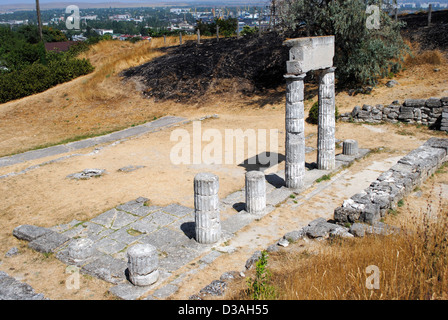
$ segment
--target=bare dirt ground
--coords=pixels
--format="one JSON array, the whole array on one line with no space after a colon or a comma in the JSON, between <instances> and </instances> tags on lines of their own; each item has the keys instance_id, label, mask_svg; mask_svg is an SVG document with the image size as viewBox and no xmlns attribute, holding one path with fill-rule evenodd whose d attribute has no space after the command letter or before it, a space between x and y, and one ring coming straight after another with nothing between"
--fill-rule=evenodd
<instances>
[{"instance_id":1,"label":"bare dirt ground","mask_svg":"<svg viewBox=\"0 0 448 320\"><path fill-rule=\"evenodd\" d=\"M171 131L181 128L192 134L192 124L180 126L141 136L101 150L97 153L88 155L94 149L82 150L83 155L46 165L23 174L0 180L0 270L28 283L38 292L51 299L112 299L106 292L111 285L91 277L82 276L80 290L68 290L65 285L67 277L66 266L51 255L42 255L27 248L27 244L12 237L12 230L20 224L32 224L47 227L69 222L74 219L87 220L119 204L141 196L149 198L156 206L176 202L193 208L193 177L199 171L212 171L220 176L220 198L243 187L245 168L236 163L229 165L172 165L169 154L176 142L170 141ZM66 139L115 130L151 120L155 117L174 115L193 119L212 114L218 114L220 118L201 121L202 130L216 129L224 134L224 129L279 129L279 153L284 155L284 89L271 90L262 96L247 97L226 95L204 97L202 102L191 105L171 102L157 103L141 97L133 84L123 85L112 71L110 78L104 76L105 84L111 84L110 90L120 90L120 96L103 94L101 99L82 98L80 90L92 74L61 85L37 95L0 105L0 155L7 155L31 149L41 145L54 144ZM356 104L388 104L395 100L448 96L448 64L436 66L440 71L434 71L434 65L420 65L409 67L394 78L400 83L392 88L384 87L386 79L368 95L349 96L345 91L337 93L336 104L340 112L350 112ZM445 133L432 131L422 127L389 124L369 125L337 123L336 138L341 140L351 138L357 139L361 148L384 148L382 152L376 153L351 167L349 173L354 175L370 164L405 154L433 136L447 137ZM255 248L278 239L278 235L296 229L297 225L289 225L292 209L286 206L278 208L274 217L267 216L258 222L255 229L241 230L235 242L238 249L235 253L218 259L180 290L173 298L186 298L225 272L234 269L240 270L245 261ZM322 199L314 197L313 201L294 213L295 223L304 223L316 217L316 212L324 212L329 217L331 208L322 206ZM83 181L68 180L65 176L87 168L100 168L108 170L108 174L100 178ZM21 170L57 157L48 157L0 169L0 175ZM306 124L307 146L316 147L317 126ZM120 168L129 165L142 165L146 167L130 173L116 172ZM3 255L14 246L19 248L20 255L7 258ZM275 225L288 226L271 232L270 227L275 217ZM307 111L317 98L311 95L306 104ZM315 161L317 152L307 154L307 162ZM334 193L334 204L341 199ZM245 242L252 242L252 246L243 246ZM95 63L101 64L101 57Z\"/></svg>"}]
</instances>

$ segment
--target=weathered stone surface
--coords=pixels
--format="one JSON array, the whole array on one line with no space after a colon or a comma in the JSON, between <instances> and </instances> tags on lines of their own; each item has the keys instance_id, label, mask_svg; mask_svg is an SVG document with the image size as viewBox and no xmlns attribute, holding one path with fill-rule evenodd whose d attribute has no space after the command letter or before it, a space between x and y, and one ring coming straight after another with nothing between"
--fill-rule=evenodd
<instances>
[{"instance_id":1,"label":"weathered stone surface","mask_svg":"<svg viewBox=\"0 0 448 320\"><path fill-rule=\"evenodd\" d=\"M350 139L346 139L348 140L344 140L343 145L343 154L346 155L354 155L358 154L358 143L356 140Z\"/></svg>"},{"instance_id":2,"label":"weathered stone surface","mask_svg":"<svg viewBox=\"0 0 448 320\"><path fill-rule=\"evenodd\" d=\"M51 231L37 238L29 243L30 248L43 253L50 253L68 241L70 238L62 234L55 232Z\"/></svg>"},{"instance_id":3,"label":"weathered stone surface","mask_svg":"<svg viewBox=\"0 0 448 320\"><path fill-rule=\"evenodd\" d=\"M300 75L289 75L285 76L286 80L286 100L285 123L286 134L285 137L285 153L286 157L285 162L285 183L287 188L299 189L303 187L304 183L305 167L305 138L304 134L305 130L304 119L304 106L303 102L304 96L304 82L305 74Z\"/></svg>"},{"instance_id":4,"label":"weathered stone surface","mask_svg":"<svg viewBox=\"0 0 448 320\"><path fill-rule=\"evenodd\" d=\"M426 100L424 99L407 99L404 101L404 105L408 107L424 107L426 103Z\"/></svg>"},{"instance_id":5,"label":"weathered stone surface","mask_svg":"<svg viewBox=\"0 0 448 320\"><path fill-rule=\"evenodd\" d=\"M440 99L438 98L430 98L426 100L425 106L430 108L434 108L441 107L442 105L442 103Z\"/></svg>"},{"instance_id":6,"label":"weathered stone surface","mask_svg":"<svg viewBox=\"0 0 448 320\"><path fill-rule=\"evenodd\" d=\"M158 262L159 264L157 249L153 246L149 244L136 244L127 249L128 267L129 273L132 275L146 275L158 269Z\"/></svg>"},{"instance_id":7,"label":"weathered stone surface","mask_svg":"<svg viewBox=\"0 0 448 320\"><path fill-rule=\"evenodd\" d=\"M0 270L0 300L46 300L43 294L35 293L34 289L29 285L25 283L19 281L10 276L4 272Z\"/></svg>"},{"instance_id":8,"label":"weathered stone surface","mask_svg":"<svg viewBox=\"0 0 448 320\"><path fill-rule=\"evenodd\" d=\"M126 278L125 271L127 268L127 263L121 260L115 259L108 255L103 255L86 265L81 268L81 272L99 278L103 280L111 283L116 284L123 282Z\"/></svg>"},{"instance_id":9,"label":"weathered stone surface","mask_svg":"<svg viewBox=\"0 0 448 320\"><path fill-rule=\"evenodd\" d=\"M199 294L202 295L221 296L224 294L227 287L227 283L226 281L218 280L214 280L208 285L200 290Z\"/></svg>"},{"instance_id":10,"label":"weathered stone surface","mask_svg":"<svg viewBox=\"0 0 448 320\"><path fill-rule=\"evenodd\" d=\"M334 46L334 36L328 36L324 37L312 37L291 39L284 42L286 46L290 47L289 63L287 65L287 72L290 74L296 74L305 73L311 70L316 70L328 68L333 66Z\"/></svg>"},{"instance_id":11,"label":"weathered stone surface","mask_svg":"<svg viewBox=\"0 0 448 320\"><path fill-rule=\"evenodd\" d=\"M358 223L353 223L355 224L351 225L349 232L355 236L358 237L364 237L365 235L365 229L366 229L364 224Z\"/></svg>"},{"instance_id":12,"label":"weathered stone surface","mask_svg":"<svg viewBox=\"0 0 448 320\"><path fill-rule=\"evenodd\" d=\"M146 293L149 289L148 287L141 287L135 286L128 282L129 283L124 283L111 287L108 291L116 297L117 297L123 300L135 300L139 298Z\"/></svg>"},{"instance_id":13,"label":"weathered stone surface","mask_svg":"<svg viewBox=\"0 0 448 320\"><path fill-rule=\"evenodd\" d=\"M286 233L283 237L283 238L292 243L298 241L298 240L303 238L306 235L303 229L299 230L297 230Z\"/></svg>"},{"instance_id":14,"label":"weathered stone surface","mask_svg":"<svg viewBox=\"0 0 448 320\"><path fill-rule=\"evenodd\" d=\"M335 76L334 72L336 68L329 68L320 72L319 81L319 93L318 97L319 103L318 131L317 164L318 169L325 170L331 170L335 168L335 88L334 86Z\"/></svg>"},{"instance_id":15,"label":"weathered stone surface","mask_svg":"<svg viewBox=\"0 0 448 320\"><path fill-rule=\"evenodd\" d=\"M93 241L90 239L85 238L82 238L78 239L74 239L70 244L68 247L68 253L70 257L71 258L77 260L84 260L91 257L92 256L94 252L93 247Z\"/></svg>"},{"instance_id":16,"label":"weathered stone surface","mask_svg":"<svg viewBox=\"0 0 448 320\"><path fill-rule=\"evenodd\" d=\"M143 275L135 274L129 274L129 278L130 282L136 286L142 287L151 285L155 283L159 278L159 270L156 270L148 274Z\"/></svg>"},{"instance_id":17,"label":"weathered stone surface","mask_svg":"<svg viewBox=\"0 0 448 320\"><path fill-rule=\"evenodd\" d=\"M251 269L254 264L260 259L262 254L261 251L255 251L251 257L246 261L245 266L245 267L247 270Z\"/></svg>"},{"instance_id":18,"label":"weathered stone surface","mask_svg":"<svg viewBox=\"0 0 448 320\"><path fill-rule=\"evenodd\" d=\"M355 195L349 199L344 201L341 207L336 208L334 212L334 218L337 223L342 225L359 221L367 223L372 225L378 223L382 216L386 214L388 209L394 209L399 200L414 189L416 185L420 183L434 172L447 159L448 139L430 138L427 142L417 149L413 150L403 157L393 166L387 171L383 173L362 192Z\"/></svg>"},{"instance_id":19,"label":"weathered stone surface","mask_svg":"<svg viewBox=\"0 0 448 320\"><path fill-rule=\"evenodd\" d=\"M13 230L13 234L16 238L21 240L32 241L52 231L49 229L32 225L20 225Z\"/></svg>"}]
</instances>

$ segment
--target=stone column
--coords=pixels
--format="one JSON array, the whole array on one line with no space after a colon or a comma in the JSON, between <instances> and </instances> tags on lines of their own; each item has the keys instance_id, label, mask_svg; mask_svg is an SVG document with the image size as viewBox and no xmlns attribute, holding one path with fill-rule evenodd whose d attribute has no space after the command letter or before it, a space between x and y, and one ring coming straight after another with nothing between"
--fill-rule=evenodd
<instances>
[{"instance_id":1,"label":"stone column","mask_svg":"<svg viewBox=\"0 0 448 320\"><path fill-rule=\"evenodd\" d=\"M91 239L83 238L79 238L81 239L76 239L69 245L68 249L68 253L70 258L76 261L84 260L90 258L93 254L94 249L93 248L93 242Z\"/></svg>"},{"instance_id":2,"label":"stone column","mask_svg":"<svg viewBox=\"0 0 448 320\"><path fill-rule=\"evenodd\" d=\"M136 244L128 249L127 253L128 261L129 280L136 286L146 286L150 285L154 283L158 280L159 275L158 266L158 256L157 249L153 246L149 244Z\"/></svg>"},{"instance_id":3,"label":"stone column","mask_svg":"<svg viewBox=\"0 0 448 320\"><path fill-rule=\"evenodd\" d=\"M305 127L304 118L304 79L306 74L294 75L289 74L284 76L286 80L286 99L285 130L286 128L285 154L286 158L285 163L285 180L287 188L298 189L302 188L304 186L305 164L305 136L304 132Z\"/></svg>"},{"instance_id":4,"label":"stone column","mask_svg":"<svg viewBox=\"0 0 448 320\"><path fill-rule=\"evenodd\" d=\"M319 78L319 92L318 96L319 106L318 133L317 163L318 169L325 170L330 170L335 168L335 83L335 78L334 74L335 68L331 67L321 71Z\"/></svg>"},{"instance_id":5,"label":"stone column","mask_svg":"<svg viewBox=\"0 0 448 320\"><path fill-rule=\"evenodd\" d=\"M358 154L358 144L356 140L350 139L346 139L348 140L344 140L343 145L343 152L341 152L345 155L354 155Z\"/></svg>"},{"instance_id":6,"label":"stone column","mask_svg":"<svg viewBox=\"0 0 448 320\"><path fill-rule=\"evenodd\" d=\"M248 171L245 176L245 184L246 206L246 211L251 214L262 215L266 212L266 185L265 176L263 172L259 171Z\"/></svg>"},{"instance_id":7,"label":"stone column","mask_svg":"<svg viewBox=\"0 0 448 320\"><path fill-rule=\"evenodd\" d=\"M209 244L217 242L220 238L221 234L221 229L218 190L219 192L219 177L211 173L198 173L194 179L194 194L195 216L195 227L196 241L203 244Z\"/></svg>"}]
</instances>

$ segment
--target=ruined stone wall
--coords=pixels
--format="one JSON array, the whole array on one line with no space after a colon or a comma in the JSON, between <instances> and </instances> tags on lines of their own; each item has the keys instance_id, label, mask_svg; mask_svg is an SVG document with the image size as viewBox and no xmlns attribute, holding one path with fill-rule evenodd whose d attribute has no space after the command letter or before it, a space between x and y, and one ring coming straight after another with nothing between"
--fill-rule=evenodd
<instances>
[{"instance_id":1,"label":"ruined stone wall","mask_svg":"<svg viewBox=\"0 0 448 320\"><path fill-rule=\"evenodd\" d=\"M433 129L448 131L448 96L441 98L417 99L407 99L401 104L397 101L392 102L392 104L385 106L380 104L373 106L367 105L357 106L349 113L344 113L340 115L340 120L345 121L362 122L373 123L388 122L395 123L399 122L412 123L427 125Z\"/></svg>"},{"instance_id":2,"label":"ruined stone wall","mask_svg":"<svg viewBox=\"0 0 448 320\"><path fill-rule=\"evenodd\" d=\"M354 195L349 199L345 200L341 206L335 209L334 214L334 219L338 224L342 225L359 221L373 224L377 222L388 213L388 209L395 209L398 201L411 192L416 186L421 184L426 178L434 173L442 164L448 160L448 139L435 138L431 138L420 147L412 151L402 158L392 167L387 171L383 173L363 191Z\"/></svg>"}]
</instances>

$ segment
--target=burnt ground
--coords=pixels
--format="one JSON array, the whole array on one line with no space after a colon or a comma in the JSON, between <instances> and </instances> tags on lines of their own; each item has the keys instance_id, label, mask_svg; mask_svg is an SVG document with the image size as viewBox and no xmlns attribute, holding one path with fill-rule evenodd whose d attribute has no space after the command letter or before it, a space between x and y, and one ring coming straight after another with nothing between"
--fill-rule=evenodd
<instances>
[{"instance_id":1,"label":"burnt ground","mask_svg":"<svg viewBox=\"0 0 448 320\"><path fill-rule=\"evenodd\" d=\"M188 41L181 46L172 47L167 49L167 54L140 66L125 71L121 74L127 78L136 78L144 84L144 95L158 100L171 99L182 101L194 100L210 91L214 93L229 92L241 93L247 95L259 92L269 88L274 88L283 82L283 76L286 72L286 62L288 55L288 48L282 45L284 38L276 33L268 33L261 37L255 36L248 36L238 39L234 38L208 39L199 44L194 41Z\"/></svg>"},{"instance_id":2,"label":"burnt ground","mask_svg":"<svg viewBox=\"0 0 448 320\"><path fill-rule=\"evenodd\" d=\"M184 45L166 48L167 54L153 60L145 64L126 70L121 74L125 80L134 79L143 85L143 95L156 101L163 100L172 100L180 102L197 102L206 94L232 93L242 95L262 94L266 89L279 87L284 84L283 76L286 72L286 61L288 57L288 48L282 45L285 37L275 33L268 33L259 37L255 35L239 38L227 38L203 40L199 45L194 41L187 41ZM422 50L431 49L440 49L444 51L448 49L448 10L433 11L432 18L433 26L427 27L427 13L420 13L399 16L399 19L406 22L406 26L402 30L403 36L413 42L419 42Z\"/></svg>"},{"instance_id":3,"label":"burnt ground","mask_svg":"<svg viewBox=\"0 0 448 320\"><path fill-rule=\"evenodd\" d=\"M428 18L428 14L424 12L400 16L398 20L406 22L406 26L402 30L402 36L413 42L419 42L422 50L426 50L439 49L443 51L448 50L448 10L441 10L439 11L433 11L431 18L432 25L429 27L427 26Z\"/></svg>"}]
</instances>

